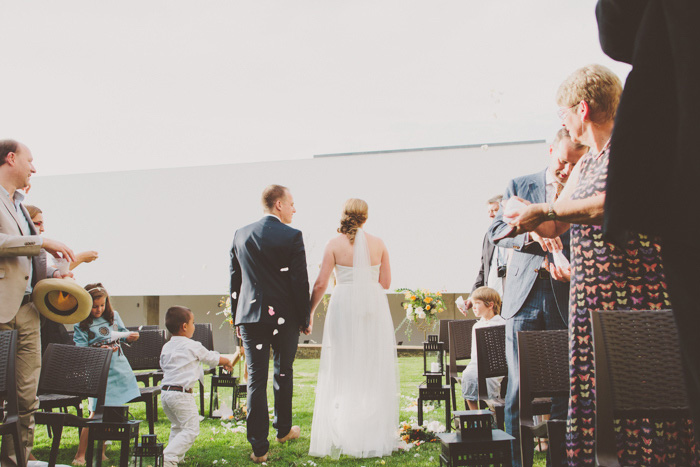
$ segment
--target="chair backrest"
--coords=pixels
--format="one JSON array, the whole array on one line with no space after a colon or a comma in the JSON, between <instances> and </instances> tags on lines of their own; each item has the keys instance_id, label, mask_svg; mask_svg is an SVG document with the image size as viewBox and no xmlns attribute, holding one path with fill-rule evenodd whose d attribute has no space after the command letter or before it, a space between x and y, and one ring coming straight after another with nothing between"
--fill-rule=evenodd
<instances>
[{"instance_id":1,"label":"chair backrest","mask_svg":"<svg viewBox=\"0 0 700 467\"><path fill-rule=\"evenodd\" d=\"M211 323L195 323L195 330L192 339L196 341L201 343L206 349L211 351L214 350L213 339L213 332Z\"/></svg>"},{"instance_id":2,"label":"chair backrest","mask_svg":"<svg viewBox=\"0 0 700 467\"><path fill-rule=\"evenodd\" d=\"M532 402L535 398L544 397L568 397L570 388L568 347L568 330L532 331L518 332L519 370L520 385L519 390L521 419L532 419Z\"/></svg>"},{"instance_id":3,"label":"chair backrest","mask_svg":"<svg viewBox=\"0 0 700 467\"><path fill-rule=\"evenodd\" d=\"M139 339L127 345L122 345L122 350L133 370L143 370L160 369L160 354L165 342L165 330L143 330L139 331L140 336Z\"/></svg>"},{"instance_id":4,"label":"chair backrest","mask_svg":"<svg viewBox=\"0 0 700 467\"><path fill-rule=\"evenodd\" d=\"M677 327L671 310L658 311L592 311L596 388L596 455L601 465L618 465L613 419L646 418L673 420L690 415L683 370Z\"/></svg>"},{"instance_id":5,"label":"chair backrest","mask_svg":"<svg viewBox=\"0 0 700 467\"><path fill-rule=\"evenodd\" d=\"M463 320L453 320L448 324L449 344L451 350L450 353L450 360L452 363L453 356L455 362L459 360L469 359L471 358L472 336L472 329L477 320L469 319Z\"/></svg>"},{"instance_id":6,"label":"chair backrest","mask_svg":"<svg viewBox=\"0 0 700 467\"><path fill-rule=\"evenodd\" d=\"M49 344L42 360L42 365L39 383L39 394L59 394L86 397L92 397L97 399L97 410L100 414L104 403L107 381L113 350L93 347L83 347L59 344Z\"/></svg>"},{"instance_id":7,"label":"chair backrest","mask_svg":"<svg viewBox=\"0 0 700 467\"><path fill-rule=\"evenodd\" d=\"M501 325L481 328L477 328L475 332L477 352L477 368L478 376L479 398L483 400L489 399L488 390L486 382L487 378L507 376L508 370L505 348L506 341L505 334L505 326Z\"/></svg>"},{"instance_id":8,"label":"chair backrest","mask_svg":"<svg viewBox=\"0 0 700 467\"><path fill-rule=\"evenodd\" d=\"M18 405L15 368L17 332L15 329L11 331L0 331L0 399L5 400L4 410L8 417L17 418L18 412Z\"/></svg>"},{"instance_id":9,"label":"chair backrest","mask_svg":"<svg viewBox=\"0 0 700 467\"><path fill-rule=\"evenodd\" d=\"M140 326L126 326L127 330L134 332L138 332L148 330L158 330L160 326L156 325L142 325Z\"/></svg>"},{"instance_id":10,"label":"chair backrest","mask_svg":"<svg viewBox=\"0 0 700 467\"><path fill-rule=\"evenodd\" d=\"M449 353L449 328L448 326L450 322L455 320L445 319L440 319L439 322L439 341L444 343L444 348L445 353Z\"/></svg>"}]
</instances>

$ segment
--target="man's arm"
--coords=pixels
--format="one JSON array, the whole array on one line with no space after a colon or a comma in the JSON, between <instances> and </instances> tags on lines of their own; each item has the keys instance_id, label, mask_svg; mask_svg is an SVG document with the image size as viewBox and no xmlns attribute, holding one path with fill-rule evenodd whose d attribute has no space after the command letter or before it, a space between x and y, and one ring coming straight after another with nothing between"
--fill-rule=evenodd
<instances>
[{"instance_id":1,"label":"man's arm","mask_svg":"<svg viewBox=\"0 0 700 467\"><path fill-rule=\"evenodd\" d=\"M30 256L35 256L39 255L42 248L43 238L38 235L23 236L11 235L0 233L0 256L3 257Z\"/></svg>"},{"instance_id":2,"label":"man's arm","mask_svg":"<svg viewBox=\"0 0 700 467\"><path fill-rule=\"evenodd\" d=\"M292 292L295 306L299 313L300 325L304 329L308 328L310 317L310 303L308 275L305 251L302 232L298 230L293 240L291 262L289 269L292 288Z\"/></svg>"},{"instance_id":3,"label":"man's arm","mask_svg":"<svg viewBox=\"0 0 700 467\"><path fill-rule=\"evenodd\" d=\"M504 209L499 209L494 220L487 233L489 239L496 247L508 248L523 252L537 254L542 252L541 248L538 243L533 241L528 235L522 234L512 237L501 238L509 232L513 227L503 220L503 213ZM514 180L511 180L505 191L503 200L506 200L518 195Z\"/></svg>"},{"instance_id":4,"label":"man's arm","mask_svg":"<svg viewBox=\"0 0 700 467\"><path fill-rule=\"evenodd\" d=\"M235 235L234 237L234 241L231 248L230 255L231 260L230 265L230 288L229 295L231 306L231 315L232 323L235 323L235 318L242 280L241 270L239 262L236 256L235 247Z\"/></svg>"},{"instance_id":5,"label":"man's arm","mask_svg":"<svg viewBox=\"0 0 700 467\"><path fill-rule=\"evenodd\" d=\"M471 293L478 288L485 285L486 278L485 277L485 262L490 259L484 257L484 255L487 250L488 243L490 243L490 241L487 233L484 238L482 246L482 254L479 271L474 284L471 290Z\"/></svg>"}]
</instances>

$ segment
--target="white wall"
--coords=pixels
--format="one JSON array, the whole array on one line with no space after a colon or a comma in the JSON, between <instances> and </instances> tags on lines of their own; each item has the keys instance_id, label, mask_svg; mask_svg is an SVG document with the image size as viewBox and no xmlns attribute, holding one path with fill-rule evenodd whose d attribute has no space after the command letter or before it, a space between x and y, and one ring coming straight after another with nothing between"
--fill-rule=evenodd
<instances>
[{"instance_id":1,"label":"white wall","mask_svg":"<svg viewBox=\"0 0 700 467\"><path fill-rule=\"evenodd\" d=\"M229 251L235 229L261 218L260 195L266 184L277 183L290 187L298 210L292 226L304 231L311 282L315 279L325 243L335 232L344 200L353 196L365 199L371 208L366 230L384 238L390 252L393 278L392 287L417 287L455 291L470 290L478 269L483 235L489 224L484 200L503 191L509 178L542 170L547 164L547 143L532 143L474 148L464 148L326 157L305 160L61 176L35 177L27 201L43 209L48 237L62 240L76 251L94 249L100 252L99 260L75 270L79 284L100 280L112 295L196 295L227 294ZM40 172L43 157L51 156L36 154L35 164Z\"/></svg>"}]
</instances>

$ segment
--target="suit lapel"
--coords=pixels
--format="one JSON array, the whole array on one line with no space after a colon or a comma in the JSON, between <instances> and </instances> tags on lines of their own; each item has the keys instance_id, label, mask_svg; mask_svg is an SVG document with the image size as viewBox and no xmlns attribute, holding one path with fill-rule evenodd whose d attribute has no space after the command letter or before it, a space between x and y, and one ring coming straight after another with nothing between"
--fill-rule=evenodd
<instances>
[{"instance_id":1,"label":"suit lapel","mask_svg":"<svg viewBox=\"0 0 700 467\"><path fill-rule=\"evenodd\" d=\"M3 194L0 197L2 200L4 206L17 225L19 232L23 235L30 235L30 233L25 231L23 227L23 223L19 217L20 214L17 212L13 204L9 198Z\"/></svg>"},{"instance_id":2,"label":"suit lapel","mask_svg":"<svg viewBox=\"0 0 700 467\"><path fill-rule=\"evenodd\" d=\"M546 169L535 176L530 182L529 186L530 200L534 203L546 203L546 193L545 189L546 183Z\"/></svg>"},{"instance_id":3,"label":"suit lapel","mask_svg":"<svg viewBox=\"0 0 700 467\"><path fill-rule=\"evenodd\" d=\"M20 204L20 208L27 221L27 225L29 226L29 230L31 230L25 235L37 235L36 229L31 218L31 217L25 207L24 204Z\"/></svg>"}]
</instances>

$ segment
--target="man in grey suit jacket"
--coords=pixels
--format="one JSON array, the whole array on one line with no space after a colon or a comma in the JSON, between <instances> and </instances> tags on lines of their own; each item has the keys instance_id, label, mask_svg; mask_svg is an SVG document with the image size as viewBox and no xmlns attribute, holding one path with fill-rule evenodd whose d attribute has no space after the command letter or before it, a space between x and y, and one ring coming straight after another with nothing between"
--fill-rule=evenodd
<instances>
[{"instance_id":1,"label":"man in grey suit jacket","mask_svg":"<svg viewBox=\"0 0 700 467\"><path fill-rule=\"evenodd\" d=\"M503 218L503 209L498 212L489 231L489 237L496 246L514 249L508 268L501 315L506 321L506 354L508 366L508 386L506 400L505 419L506 431L517 439L512 444L514 466L533 465L534 444L532 438L523 440L522 465L519 438L519 377L517 339L518 331L567 329L569 282L565 271L549 269L547 265L552 263L551 249L562 249L567 259L569 254L569 232L552 242L531 234L509 237L510 226ZM561 190L574 166L587 150L585 146L572 143L565 129L560 129L550 147L550 162L548 168L541 172L516 178L509 182L504 195L505 200L515 196L533 203L552 202ZM566 399L560 398L553 404L552 413L553 418L566 418ZM552 274L564 280L557 280Z\"/></svg>"},{"instance_id":2,"label":"man in grey suit jacket","mask_svg":"<svg viewBox=\"0 0 700 467\"><path fill-rule=\"evenodd\" d=\"M37 233L29 215L22 203L24 195L20 190L28 185L31 175L35 172L32 154L26 146L13 140L0 140L0 220L0 330L18 330L16 366L21 437L25 448L25 461L33 447L34 414L39 405L36 396L41 365L40 326L39 313L31 301L31 293L35 284L41 279L58 274L56 268L47 268L46 255L40 254L42 249L54 255L74 260L73 252L61 242L40 237ZM16 465L14 447L10 437L3 437L0 463L3 467Z\"/></svg>"}]
</instances>

